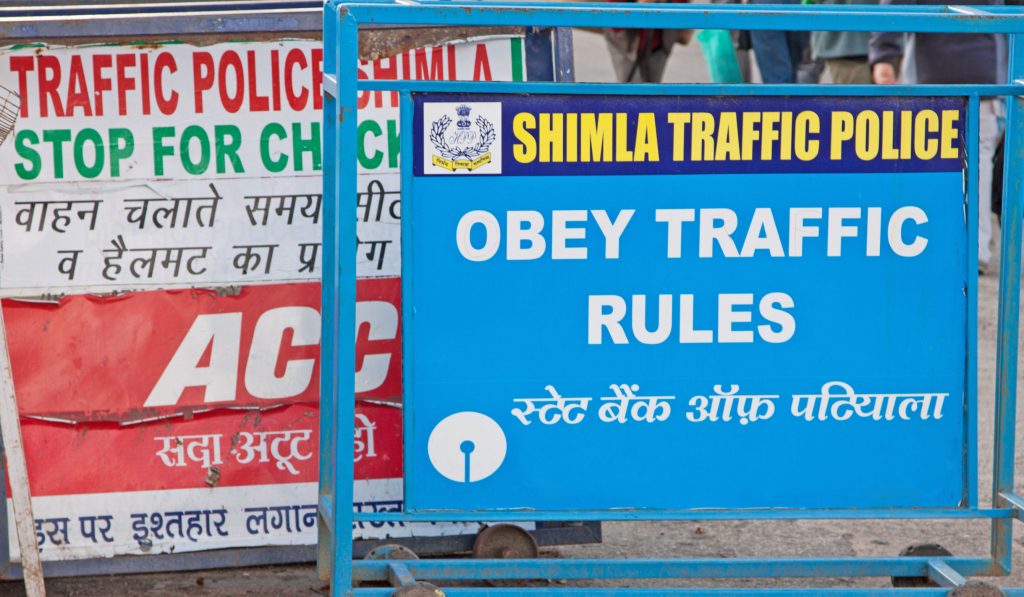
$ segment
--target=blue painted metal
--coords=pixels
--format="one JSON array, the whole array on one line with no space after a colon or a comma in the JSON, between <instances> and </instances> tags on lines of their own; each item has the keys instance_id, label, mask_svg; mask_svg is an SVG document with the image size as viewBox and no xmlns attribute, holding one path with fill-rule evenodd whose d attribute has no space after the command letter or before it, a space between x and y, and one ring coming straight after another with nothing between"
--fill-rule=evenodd
<instances>
[{"instance_id":1,"label":"blue painted metal","mask_svg":"<svg viewBox=\"0 0 1024 597\"><path fill-rule=\"evenodd\" d=\"M968 237L966 266L968 270L966 294L967 300L967 316L966 320L967 346L977 347L977 332L978 278L973 275L973 270L978 262L978 210L979 176L977 167L967 169L967 192L965 196L965 212ZM967 501L964 505L976 509L978 500L977 493L978 474L977 469L977 399L965 414L965 435L967 448L963 451ZM969 104L967 128L968 152L967 163L976 163L979 150L979 107L980 99L979 94L973 93L969 96ZM969 395L977 397L977 350L968 350L965 366L965 392Z\"/></svg>"},{"instance_id":2,"label":"blue painted metal","mask_svg":"<svg viewBox=\"0 0 1024 597\"><path fill-rule=\"evenodd\" d=\"M869 558L838 557L832 558L744 559L718 558L684 559L580 559L553 560L549 559L487 560L464 559L454 560L404 560L411 573L420 580L445 581L471 578L506 579L526 579L539 578L565 580L583 579L700 578L769 578L773 577L806 578L822 576L927 576L929 566L936 562L943 562L962 575L974 575L985 571L990 563L989 558L955 558L907 557ZM359 580L386 580L388 561L358 561L353 565Z\"/></svg>"},{"instance_id":3,"label":"blue painted metal","mask_svg":"<svg viewBox=\"0 0 1024 597\"><path fill-rule=\"evenodd\" d=\"M335 362L337 335L333 328L337 301L337 276L332 274L335 270L333 262L337 241L337 172L332 168L323 168L323 190L322 283L321 356L322 362ZM336 458L319 458L318 514L318 572L321 579L329 580L332 576L335 548L333 487L336 476ZM333 422L337 400L335 396L335 367L320 367L320 448L337 452L336 428ZM324 142L323 149L324 163L335 164L339 157L340 137L336 118L326 118L323 127ZM328 11L323 14L324 37L334 39L338 33L339 19ZM337 48L328 45L324 52L323 72L337 73ZM336 90L324 96L323 114L339 114L337 94Z\"/></svg>"},{"instance_id":4,"label":"blue painted metal","mask_svg":"<svg viewBox=\"0 0 1024 597\"><path fill-rule=\"evenodd\" d=\"M933 560L928 563L928 572L927 577L940 587L955 587L960 586L966 583L966 579L958 572L951 567L948 563L941 560Z\"/></svg>"},{"instance_id":5,"label":"blue painted metal","mask_svg":"<svg viewBox=\"0 0 1024 597\"><path fill-rule=\"evenodd\" d=\"M481 588L445 588L443 594L454 597L542 597L546 596L559 597L578 597L582 596L595 597L635 595L665 597L749 597L753 592L770 597L805 597L810 594L815 595L853 597L876 597L908 594L906 589L837 589L817 588L812 591L797 589L711 589L707 588L687 589L659 588L655 589L535 588L505 589ZM393 588L376 588L374 589L357 589L352 594L361 597L393 597ZM947 597L949 592L947 588L913 589L914 597ZM1024 591L1003 591L1006 595L1015 597L1024 595Z\"/></svg>"},{"instance_id":6,"label":"blue painted metal","mask_svg":"<svg viewBox=\"0 0 1024 597\"><path fill-rule=\"evenodd\" d=\"M1010 7L987 7L983 14L964 15L943 6L915 6L897 5L878 7L824 5L813 8L797 5L759 5L756 11L742 5L725 5L708 10L705 5L665 4L650 7L619 3L546 3L543 8L512 2L449 2L445 0L422 0L414 4L382 2L349 3L329 0L327 7L343 7L357 14L361 26L382 23L412 25L449 25L457 23L486 26L585 27L610 27L691 29L746 29L827 30L839 27L854 31L949 32L976 33L1024 33L1024 20Z\"/></svg>"},{"instance_id":7,"label":"blue painted metal","mask_svg":"<svg viewBox=\"0 0 1024 597\"><path fill-rule=\"evenodd\" d=\"M491 82L447 81L360 81L360 90L435 92L440 93L507 93L605 95L713 96L734 97L761 96L840 96L879 97L879 87L871 85L834 85L818 87L801 85L695 84L609 84L605 83ZM959 97L975 94L983 96L1011 95L1020 91L1020 87L1015 85L894 85L885 87L885 96L928 97Z\"/></svg>"},{"instance_id":8,"label":"blue painted metal","mask_svg":"<svg viewBox=\"0 0 1024 597\"><path fill-rule=\"evenodd\" d=\"M1020 268L1021 220L1024 215L1024 129L1021 125L1024 35L1012 36L1009 85L864 86L604 85L420 82L352 82L360 89L400 90L407 104L410 92L505 93L552 93L614 95L764 96L956 96L969 98L970 130L977 130L978 96L1013 96L1008 116L1006 189L1004 194L996 402L994 508L977 509L977 489L971 479L965 480L965 500L958 509L931 509L664 511L637 510L548 512L504 511L489 514L500 520L560 518L586 520L712 519L875 518L988 518L993 520L991 556L968 558L830 558L731 560L628 560L491 561L453 560L407 562L412 577L439 580L494 578L653 578L815 576L928 576L951 587L971 575L1002 574L1009 572L1012 520L1024 514L1024 499L1012 493ZM622 27L876 31L1024 33L1024 12L1007 7L878 6L774 6L657 4L555 3L542 5L508 2L475 3L422 0L414 3L383 0L349 4L328 0L327 15L353 17L362 27L382 24ZM687 595L692 594L751 594L751 590L619 589L519 589L501 593L530 595L625 594ZM342 520L384 521L473 520L480 512L447 511L423 513L338 515L338 529ZM976 387L976 281L969 276L964 290L968 296L968 342L971 346L966 363L968 394ZM966 226L970 232L968 267L976 258L976 181L976 163L967 164ZM839 594L854 595L892 594L898 590L813 590L785 589L763 591L773 595ZM967 413L963 463L973 477L976 413ZM375 562L354 563L356 578L385 580L388 569ZM493 589L458 588L445 591L452 595L490 595ZM334 595L353 594L348 582L333 586ZM390 589L359 589L354 594L389 595ZM970 140L966 151L971 162L977 157L977 140ZM347 554L334 553L336 567L351 565ZM353 331L339 325L338 331L347 343ZM945 595L946 589L924 590L914 594ZM403 137L404 155L411 155L407 139ZM412 255L402 255L405 268L411 264ZM404 291L415 282L403 278ZM1007 590L1010 595L1024 594L1024 590ZM407 122L409 108L404 106L403 122ZM340 40L324 38L328 46ZM405 303L406 315L415 307Z\"/></svg>"},{"instance_id":9,"label":"blue painted metal","mask_svg":"<svg viewBox=\"0 0 1024 597\"><path fill-rule=\"evenodd\" d=\"M1024 160L1024 101L1019 95L1008 98L1005 159L1014 166L1004 171L1004 182L998 318L995 417L995 437L993 463L993 488L994 504L1002 504L1001 494L1014 492L1015 429L1019 324L1021 259L1021 220L1024 215L1024 167L1018 167ZM1001 571L1009 572L1012 558L1012 520L996 520L992 524L992 553ZM1009 38L1010 51L1008 81L1019 82L1024 76L1024 35L1014 35Z\"/></svg>"},{"instance_id":10,"label":"blue painted metal","mask_svg":"<svg viewBox=\"0 0 1024 597\"><path fill-rule=\"evenodd\" d=\"M653 510L631 509L599 510L581 510L550 512L535 510L519 510L475 512L437 510L424 512L378 513L353 513L353 520L365 522L472 522L484 517L493 522L546 521L561 521L565 520L588 521L612 520L618 521L667 520L819 520L882 519L916 519L925 520L948 519L1002 519L1014 516L1014 510L1009 508L989 509L859 509L855 510L785 509L693 510Z\"/></svg>"}]
</instances>

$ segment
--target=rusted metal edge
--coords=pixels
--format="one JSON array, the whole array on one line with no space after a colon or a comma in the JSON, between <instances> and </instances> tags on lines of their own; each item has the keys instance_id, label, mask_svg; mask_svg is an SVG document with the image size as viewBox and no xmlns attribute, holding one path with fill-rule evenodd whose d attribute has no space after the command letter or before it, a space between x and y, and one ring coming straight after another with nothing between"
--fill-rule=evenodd
<instances>
[{"instance_id":1,"label":"rusted metal edge","mask_svg":"<svg viewBox=\"0 0 1024 597\"><path fill-rule=\"evenodd\" d=\"M461 26L459 27L408 27L388 29L369 29L360 31L359 40L359 58L365 60L376 60L400 54L407 51L426 46L436 46L456 42L463 42L480 37L508 35L525 35L525 27Z\"/></svg>"},{"instance_id":2,"label":"rusted metal edge","mask_svg":"<svg viewBox=\"0 0 1024 597\"><path fill-rule=\"evenodd\" d=\"M280 11L280 15L221 14L215 17L210 14L122 15L78 15L64 19L57 17L41 17L28 24L19 18L0 16L0 37L6 45L41 43L64 46L118 43L185 43L202 46L225 42L253 42L297 39L318 41L322 39L322 25L319 11L312 15L308 10ZM375 60L392 56L417 48L470 40L474 38L501 35L525 35L526 27L498 26L467 26L449 27L427 26L370 26L360 30L359 57L364 60ZM158 25L147 22L157 16L164 20Z\"/></svg>"}]
</instances>

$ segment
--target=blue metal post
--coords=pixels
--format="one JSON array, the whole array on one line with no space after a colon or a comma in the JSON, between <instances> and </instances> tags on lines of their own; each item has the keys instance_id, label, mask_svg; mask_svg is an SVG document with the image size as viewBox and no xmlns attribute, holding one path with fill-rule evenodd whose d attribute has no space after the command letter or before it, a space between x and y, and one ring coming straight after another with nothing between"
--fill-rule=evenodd
<instances>
[{"instance_id":1,"label":"blue metal post","mask_svg":"<svg viewBox=\"0 0 1024 597\"><path fill-rule=\"evenodd\" d=\"M1008 99L1007 126L1005 141L1005 172L1002 211L1002 232L1000 266L995 412L995 446L993 464L993 499L996 504L1004 503L999 494L1013 492L1017 380L1016 376L1019 328L1021 252L1021 221L1024 216L1024 169L1020 168L1024 161L1024 98L1016 94ZM995 519L992 530L992 555L1002 572L1009 573L1012 556L1012 519ZM1024 35L1016 34L1009 37L1010 52L1008 82L1017 83L1024 77Z\"/></svg>"},{"instance_id":2,"label":"blue metal post","mask_svg":"<svg viewBox=\"0 0 1024 597\"><path fill-rule=\"evenodd\" d=\"M333 167L325 167L323 173L323 211L321 321L320 420L321 454L319 464L320 481L318 499L323 506L319 511L318 534L318 572L322 580L330 579L333 566L332 555L335 549L332 524L333 508L333 496L330 491L335 477L336 430L333 424L335 396L334 368L335 338L334 330L337 280L329 272L335 271L336 230L337 178ZM337 13L328 5L324 11L324 42L325 46L323 70L326 76L337 78ZM338 130L336 117L325 117L323 132L325 141L323 149L324 164L337 164ZM323 109L324 115L335 115L338 109L337 100L332 94L325 91Z\"/></svg>"},{"instance_id":3,"label":"blue metal post","mask_svg":"<svg viewBox=\"0 0 1024 597\"><path fill-rule=\"evenodd\" d=\"M354 468L351 439L354 427L355 395L356 213L357 177L357 104L358 24L346 7L342 6L338 9L339 25L339 43L337 61L339 145L337 207L335 218L330 224L337 232L337 243L333 250L337 266L324 273L324 278L330 277L337 281L337 300L331 311L337 314L332 331L332 339L336 346L336 359L324 365L335 370L336 417L334 423L339 434L334 485L334 532L336 546L332 579L332 594L336 596L352 595L352 512Z\"/></svg>"},{"instance_id":4,"label":"blue metal post","mask_svg":"<svg viewBox=\"0 0 1024 597\"><path fill-rule=\"evenodd\" d=\"M965 269L966 281L967 317L965 322L968 347L977 347L977 277L975 273L978 261L978 253L979 177L980 96L973 92L969 99L968 119L965 131L968 140L967 155L967 190L965 194L966 236L968 240ZM968 349L965 376L965 403L963 465L965 473L964 493L968 502L960 505L964 507L977 507L977 406L978 402L977 369L977 349Z\"/></svg>"}]
</instances>

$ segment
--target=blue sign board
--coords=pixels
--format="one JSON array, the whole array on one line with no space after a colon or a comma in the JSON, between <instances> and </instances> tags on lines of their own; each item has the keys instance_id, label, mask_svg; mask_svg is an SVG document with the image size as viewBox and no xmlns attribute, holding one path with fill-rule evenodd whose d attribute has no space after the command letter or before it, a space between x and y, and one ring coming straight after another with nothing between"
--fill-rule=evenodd
<instances>
[{"instance_id":1,"label":"blue sign board","mask_svg":"<svg viewBox=\"0 0 1024 597\"><path fill-rule=\"evenodd\" d=\"M968 276L975 275L965 193L965 101L958 98L671 97L450 94L414 94L414 165L403 209L406 466L408 511L532 509L950 508L967 507L973 498L973 451L968 441L975 390L968 386Z\"/></svg>"}]
</instances>

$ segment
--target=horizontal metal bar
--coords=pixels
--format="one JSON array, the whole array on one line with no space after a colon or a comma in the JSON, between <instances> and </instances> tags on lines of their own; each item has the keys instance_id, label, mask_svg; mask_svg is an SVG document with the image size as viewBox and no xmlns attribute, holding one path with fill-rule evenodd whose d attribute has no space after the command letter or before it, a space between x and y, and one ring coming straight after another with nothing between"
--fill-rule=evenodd
<instances>
[{"instance_id":1,"label":"horizontal metal bar","mask_svg":"<svg viewBox=\"0 0 1024 597\"><path fill-rule=\"evenodd\" d=\"M1024 94L1024 85L839 85L733 84L633 84L526 82L420 81L375 81L359 80L357 89L375 91L458 93L532 93L602 95L720 96L893 96L958 97L976 94L982 96L1006 96Z\"/></svg>"},{"instance_id":2,"label":"horizontal metal bar","mask_svg":"<svg viewBox=\"0 0 1024 597\"><path fill-rule=\"evenodd\" d=\"M783 520L806 519L831 520L862 519L987 519L1014 518L1015 514L1012 508L994 509L856 509L843 510L813 509L729 510L608 510L586 511L442 511L416 512L353 512L353 520L359 522L457 522L502 521L511 522L534 521L582 521L679 520Z\"/></svg>"},{"instance_id":3,"label":"horizontal metal bar","mask_svg":"<svg viewBox=\"0 0 1024 597\"><path fill-rule=\"evenodd\" d=\"M1010 507L1014 513L1015 518L1024 522L1024 497L1021 496L1015 493L1001 492L999 495L999 503L1004 506Z\"/></svg>"},{"instance_id":4,"label":"horizontal metal bar","mask_svg":"<svg viewBox=\"0 0 1024 597\"><path fill-rule=\"evenodd\" d=\"M974 6L950 6L949 9L955 13L973 16L988 16L993 14L985 10L980 9Z\"/></svg>"},{"instance_id":5,"label":"horizontal metal bar","mask_svg":"<svg viewBox=\"0 0 1024 597\"><path fill-rule=\"evenodd\" d=\"M0 16L0 37L7 41L49 41L62 38L120 38L128 40L139 37L165 36L169 40L181 35L209 34L262 35L305 32L319 36L322 31L322 11L318 9L289 9L284 10L230 11L216 11L193 13L164 13L105 15L17 16Z\"/></svg>"},{"instance_id":6,"label":"horizontal metal bar","mask_svg":"<svg viewBox=\"0 0 1024 597\"><path fill-rule=\"evenodd\" d=\"M928 563L927 570L927 577L941 587L946 587L950 588L960 586L966 583L966 579L960 574L945 562L941 560L933 560Z\"/></svg>"},{"instance_id":7,"label":"horizontal metal bar","mask_svg":"<svg viewBox=\"0 0 1024 597\"><path fill-rule=\"evenodd\" d=\"M563 580L586 579L642 579L646 578L679 579L710 578L764 578L775 577L806 578L832 576L857 577L876 577L893 576L926 577L932 563L940 560L927 557L901 557L873 558L842 557L838 558L807 558L731 559L727 558L687 559L478 559L403 560L409 573L418 580L445 581L468 579L544 579ZM991 560L987 558L950 557L940 559L949 569L963 576L984 574L990 570ZM390 562L382 560L353 561L354 576L361 581L388 580Z\"/></svg>"},{"instance_id":8,"label":"horizontal metal bar","mask_svg":"<svg viewBox=\"0 0 1024 597\"><path fill-rule=\"evenodd\" d=\"M822 595L848 597L875 597L910 594L914 597L945 597L950 593L948 588L923 588L907 589L885 588L808 588L764 589L747 587L743 588L595 588L591 587L581 588L566 587L560 588L453 588L443 587L444 595L454 597L578 597L584 595L588 597L650 596L665 597L747 597L756 596L777 597L802 597ZM392 597L394 589L388 588L354 589L353 595L357 597ZM1024 589L1018 591L1003 589L1004 595L1015 597L1024 596Z\"/></svg>"},{"instance_id":9,"label":"horizontal metal bar","mask_svg":"<svg viewBox=\"0 0 1024 597\"><path fill-rule=\"evenodd\" d=\"M422 2L412 6L395 3L347 3L331 0L328 5L351 14L360 25L375 23L419 25L468 25L562 27L619 27L685 29L745 29L926 32L971 33L1024 33L1024 19L1019 11L996 11L984 16L959 14L947 7L935 7L931 10L920 10L925 7L856 5L856 10L835 10L833 6L769 5L743 5L743 10L721 9L722 5L586 3L548 5L517 3Z\"/></svg>"},{"instance_id":10,"label":"horizontal metal bar","mask_svg":"<svg viewBox=\"0 0 1024 597\"><path fill-rule=\"evenodd\" d=\"M142 13L165 13L184 12L193 13L217 11L228 9L240 11L251 10L274 10L303 8L310 9L321 9L324 3L314 0L250 0L246 2L234 2L229 4L222 1L182 2L172 3L166 2L113 4L80 4L0 6L0 18L7 16L40 16L81 14L100 15L112 15Z\"/></svg>"}]
</instances>

